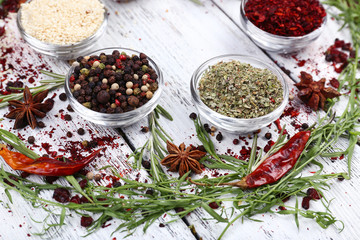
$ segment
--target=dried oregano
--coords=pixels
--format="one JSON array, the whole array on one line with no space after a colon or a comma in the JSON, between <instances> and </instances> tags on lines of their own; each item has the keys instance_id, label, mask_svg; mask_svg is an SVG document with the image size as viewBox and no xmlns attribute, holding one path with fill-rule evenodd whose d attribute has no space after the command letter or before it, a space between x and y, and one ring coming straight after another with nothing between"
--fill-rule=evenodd
<instances>
[{"instance_id":1,"label":"dried oregano","mask_svg":"<svg viewBox=\"0 0 360 240\"><path fill-rule=\"evenodd\" d=\"M230 62L220 62L210 67L203 75L200 81L199 86L200 97L204 104L213 110L219 113L230 117L241 118L253 118L262 116L271 112L279 106L283 100L283 87L278 79L270 70L257 68L250 65L234 60Z\"/></svg>"}]
</instances>

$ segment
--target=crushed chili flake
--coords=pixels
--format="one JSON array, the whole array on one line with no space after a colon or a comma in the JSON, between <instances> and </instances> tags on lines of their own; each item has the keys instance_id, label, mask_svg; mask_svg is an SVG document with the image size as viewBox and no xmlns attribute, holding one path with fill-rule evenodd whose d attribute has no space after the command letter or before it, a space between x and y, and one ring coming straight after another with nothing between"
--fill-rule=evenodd
<instances>
[{"instance_id":1,"label":"crushed chili flake","mask_svg":"<svg viewBox=\"0 0 360 240\"><path fill-rule=\"evenodd\" d=\"M303 36L310 33L321 26L326 16L326 12L325 10L318 0L250 0L246 2L244 10L247 18L255 25L261 29L272 34L283 36Z\"/></svg>"}]
</instances>

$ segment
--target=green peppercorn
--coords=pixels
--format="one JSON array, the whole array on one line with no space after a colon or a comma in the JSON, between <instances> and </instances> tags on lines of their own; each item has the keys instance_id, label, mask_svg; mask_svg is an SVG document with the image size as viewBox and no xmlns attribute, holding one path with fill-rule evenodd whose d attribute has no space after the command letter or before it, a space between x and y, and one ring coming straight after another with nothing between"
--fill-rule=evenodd
<instances>
[{"instance_id":1,"label":"green peppercorn","mask_svg":"<svg viewBox=\"0 0 360 240\"><path fill-rule=\"evenodd\" d=\"M89 69L84 68L80 70L80 73L83 75L88 76L89 73Z\"/></svg>"},{"instance_id":2,"label":"green peppercorn","mask_svg":"<svg viewBox=\"0 0 360 240\"><path fill-rule=\"evenodd\" d=\"M148 66L144 65L141 67L143 72L147 72L148 68Z\"/></svg>"},{"instance_id":3,"label":"green peppercorn","mask_svg":"<svg viewBox=\"0 0 360 240\"><path fill-rule=\"evenodd\" d=\"M91 106L91 102L86 102L82 104L83 106L90 109L92 105Z\"/></svg>"},{"instance_id":4,"label":"green peppercorn","mask_svg":"<svg viewBox=\"0 0 360 240\"><path fill-rule=\"evenodd\" d=\"M105 68L105 64L104 63L100 63L100 65L98 66L100 69L104 69Z\"/></svg>"}]
</instances>

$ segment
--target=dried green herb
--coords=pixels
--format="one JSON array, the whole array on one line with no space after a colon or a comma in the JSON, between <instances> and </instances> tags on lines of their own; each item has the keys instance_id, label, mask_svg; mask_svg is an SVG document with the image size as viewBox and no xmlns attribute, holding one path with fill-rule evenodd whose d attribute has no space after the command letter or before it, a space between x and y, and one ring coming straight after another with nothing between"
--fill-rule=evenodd
<instances>
[{"instance_id":1,"label":"dried green herb","mask_svg":"<svg viewBox=\"0 0 360 240\"><path fill-rule=\"evenodd\" d=\"M230 62L220 62L212 66L205 72L200 81L199 86L200 97L204 104L213 110L225 116L239 118L256 118L267 114L271 112L279 106L283 100L283 88L280 82L274 74L270 70L266 69L256 68L247 64L234 60Z\"/></svg>"}]
</instances>

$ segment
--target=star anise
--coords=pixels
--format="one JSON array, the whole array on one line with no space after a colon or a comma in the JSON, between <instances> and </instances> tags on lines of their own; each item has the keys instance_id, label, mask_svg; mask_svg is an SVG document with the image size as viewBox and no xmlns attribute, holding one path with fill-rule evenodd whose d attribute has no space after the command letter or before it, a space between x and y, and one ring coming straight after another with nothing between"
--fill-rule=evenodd
<instances>
[{"instance_id":1,"label":"star anise","mask_svg":"<svg viewBox=\"0 0 360 240\"><path fill-rule=\"evenodd\" d=\"M48 96L48 90L38 93L33 96L32 95L29 88L26 86L24 90L23 95L24 101L22 102L17 100L13 100L9 101L9 105L16 107L10 111L5 117L12 119L15 119L14 129L22 128L28 125L33 129L37 126L37 122L36 117L41 118L46 117L46 112L50 111L53 105L51 101L47 101L44 103L41 102Z\"/></svg>"},{"instance_id":2,"label":"star anise","mask_svg":"<svg viewBox=\"0 0 360 240\"><path fill-rule=\"evenodd\" d=\"M327 98L333 98L337 97L341 95L338 91L330 87L325 87L326 78L323 78L318 81L314 81L311 75L303 71L302 70L300 78L302 80L294 85L300 90L298 93L299 98L315 111L319 109L319 108L324 109L325 103Z\"/></svg>"},{"instance_id":3,"label":"star anise","mask_svg":"<svg viewBox=\"0 0 360 240\"><path fill-rule=\"evenodd\" d=\"M179 175L182 176L190 170L195 173L198 174L202 172L201 166L199 160L207 153L199 150L195 150L190 146L185 149L185 144L183 143L178 147L171 142L167 141L167 148L169 155L164 158L161 162L162 165L169 167L169 171L175 172L179 172Z\"/></svg>"}]
</instances>

